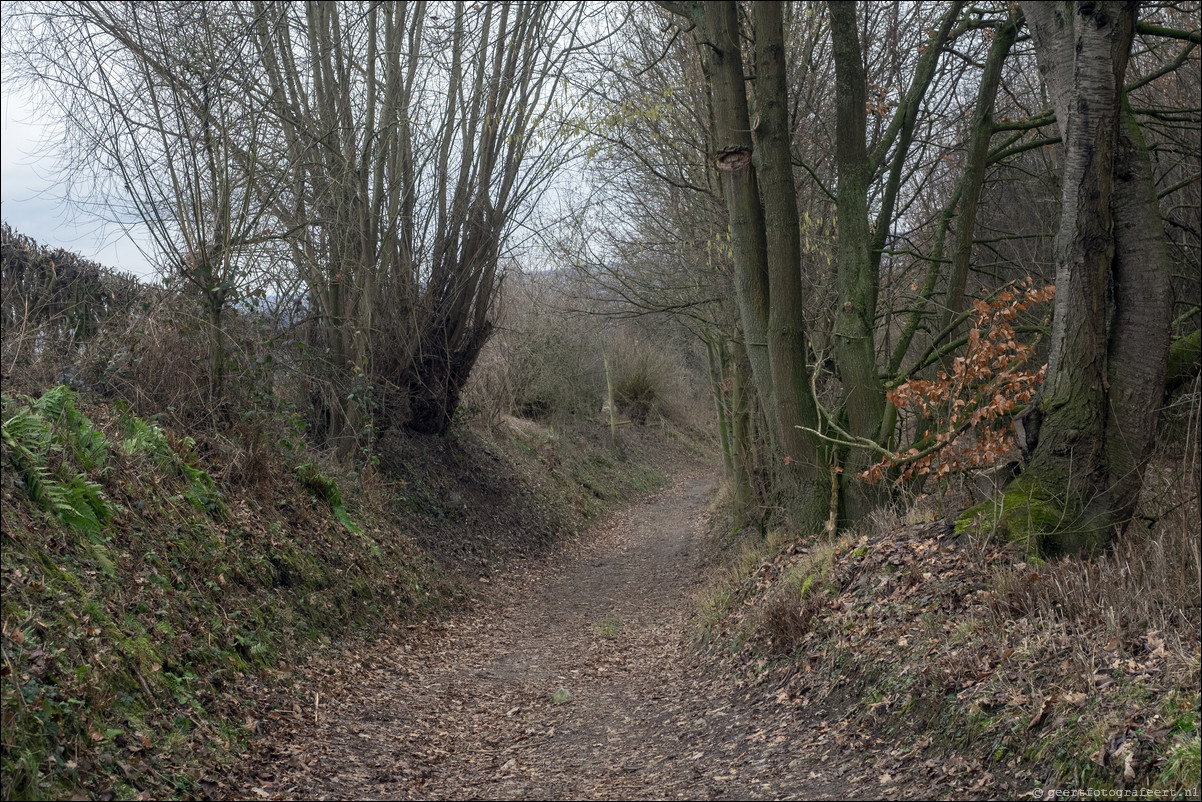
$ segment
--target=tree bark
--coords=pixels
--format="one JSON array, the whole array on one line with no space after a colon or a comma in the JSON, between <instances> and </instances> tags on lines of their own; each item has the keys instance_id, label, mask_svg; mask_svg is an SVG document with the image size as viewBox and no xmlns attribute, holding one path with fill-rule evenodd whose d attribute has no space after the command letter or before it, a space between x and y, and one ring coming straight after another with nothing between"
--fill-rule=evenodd
<instances>
[{"instance_id":1,"label":"tree bark","mask_svg":"<svg viewBox=\"0 0 1202 802\"><path fill-rule=\"evenodd\" d=\"M767 337L769 310L769 281L766 237L756 172L752 160L754 150L741 51L737 7L734 2L680 4L699 29L708 47L708 69L712 98L715 163L719 173L728 213L737 294L746 350L755 388L769 410L775 403ZM774 440L779 438L779 431L773 431Z\"/></svg>"},{"instance_id":2,"label":"tree bark","mask_svg":"<svg viewBox=\"0 0 1202 802\"><path fill-rule=\"evenodd\" d=\"M732 499L733 514L736 521L746 521L752 514L756 498L756 491L752 473L755 460L754 432L751 423L751 411L750 392L746 379L749 369L746 351L738 342L731 342L732 352L730 359L732 460L734 471Z\"/></svg>"},{"instance_id":3,"label":"tree bark","mask_svg":"<svg viewBox=\"0 0 1202 802\"><path fill-rule=\"evenodd\" d=\"M1025 471L1005 490L1009 534L1030 536L1048 554L1096 550L1128 522L1138 496L1146 453L1154 432L1167 361L1169 324L1167 251L1147 151L1124 99L1123 79L1135 25L1136 3L1024 3L1040 66L1053 101L1065 149L1060 229L1055 242L1057 291L1047 377L1033 414L1026 421L1029 461Z\"/></svg>"},{"instance_id":4,"label":"tree bark","mask_svg":"<svg viewBox=\"0 0 1202 802\"><path fill-rule=\"evenodd\" d=\"M1115 254L1112 270L1113 314L1108 346L1108 411L1104 454L1113 520L1121 526L1131 519L1142 483L1143 472L1155 433L1166 380L1171 323L1170 258L1147 146L1125 96L1120 115L1112 205Z\"/></svg>"},{"instance_id":5,"label":"tree bark","mask_svg":"<svg viewBox=\"0 0 1202 802\"><path fill-rule=\"evenodd\" d=\"M817 430L818 416L806 362L807 348L803 317L805 302L801 281L801 237L792 164L782 9L781 2L757 2L752 8L755 31L756 103L759 121L754 133L758 144L753 159L760 181L767 248L767 263L770 294L767 327L767 342L781 452L776 470L779 478L776 489L790 522L799 531L818 531L827 512L823 490L827 477L826 460L813 435L804 429Z\"/></svg>"},{"instance_id":6,"label":"tree bark","mask_svg":"<svg viewBox=\"0 0 1202 802\"><path fill-rule=\"evenodd\" d=\"M752 132L736 2L713 3L661 3L665 8L693 20L705 45L712 106L715 160L728 212L738 299L746 352L758 398L762 402L772 444L773 492L791 527L797 531L818 531L826 513L825 455L805 428L816 429L818 418L807 371L801 268L800 228L792 166L782 8L779 2L756 3L752 8L756 42L756 100L758 123Z\"/></svg>"},{"instance_id":7,"label":"tree bark","mask_svg":"<svg viewBox=\"0 0 1202 802\"><path fill-rule=\"evenodd\" d=\"M874 342L875 314L879 278L871 257L872 236L868 222L867 192L872 175L866 144L866 78L857 28L855 4L830 1L831 30L836 73L836 160L839 179L836 198L838 227L837 260L838 305L833 342L843 386L843 396L849 432L858 437L876 439L885 407L884 387L877 370ZM853 449L844 461L844 519L857 519L875 507L875 492L854 477L866 467L872 455L863 448Z\"/></svg>"}]
</instances>

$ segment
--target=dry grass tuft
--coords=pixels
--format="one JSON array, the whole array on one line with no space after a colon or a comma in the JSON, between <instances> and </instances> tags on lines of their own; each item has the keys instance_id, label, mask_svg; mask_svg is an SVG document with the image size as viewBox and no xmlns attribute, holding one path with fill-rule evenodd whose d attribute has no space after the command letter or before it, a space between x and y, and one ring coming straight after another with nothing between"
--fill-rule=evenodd
<instances>
[{"instance_id":1,"label":"dry grass tuft","mask_svg":"<svg viewBox=\"0 0 1202 802\"><path fill-rule=\"evenodd\" d=\"M1199 544L1200 518L1199 490L1201 478L1197 422L1198 394L1184 404L1189 409L1184 440L1171 446L1162 446L1147 468L1144 491L1135 520L1106 554L1094 559L1067 559L1050 564L1013 567L999 572L995 611L999 622L1026 617L1059 624L1087 637L1115 641L1137 650L1150 637L1164 640L1174 672L1184 685L1199 686L1197 653L1202 615L1202 549Z\"/></svg>"},{"instance_id":2,"label":"dry grass tuft","mask_svg":"<svg viewBox=\"0 0 1202 802\"><path fill-rule=\"evenodd\" d=\"M640 322L620 321L567 309L575 303L553 280L542 277L523 277L508 284L499 306L496 332L485 346L463 394L463 407L475 418L494 428L508 415L557 424L573 420L608 421L606 367L608 361L619 419L641 425L667 421L681 428L698 428L711 414L707 401L704 361L691 352L696 343L683 341L675 329L660 330Z\"/></svg>"}]
</instances>

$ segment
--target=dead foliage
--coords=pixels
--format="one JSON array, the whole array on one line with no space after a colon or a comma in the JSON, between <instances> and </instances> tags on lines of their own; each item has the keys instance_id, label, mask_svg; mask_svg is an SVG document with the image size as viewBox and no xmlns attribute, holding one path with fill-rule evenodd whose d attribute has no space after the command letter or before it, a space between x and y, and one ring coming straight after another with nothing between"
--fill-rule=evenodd
<instances>
[{"instance_id":1,"label":"dead foliage","mask_svg":"<svg viewBox=\"0 0 1202 802\"><path fill-rule=\"evenodd\" d=\"M947 521L876 526L832 543L789 544L767 554L756 566L709 597L727 612L708 618L701 642L709 653L723 656L739 675L774 685L801 714L817 711L832 723L826 731L832 744L892 744L893 756L874 763L875 770L924 792L986 797L1087 782L1098 787L1157 787L1180 792L1189 779L1168 770L1174 750L1197 736L1199 671L1197 539L1182 529L1149 537L1121 539L1113 552L1093 560L1032 563L1018 546L964 535L956 537Z\"/></svg>"}]
</instances>

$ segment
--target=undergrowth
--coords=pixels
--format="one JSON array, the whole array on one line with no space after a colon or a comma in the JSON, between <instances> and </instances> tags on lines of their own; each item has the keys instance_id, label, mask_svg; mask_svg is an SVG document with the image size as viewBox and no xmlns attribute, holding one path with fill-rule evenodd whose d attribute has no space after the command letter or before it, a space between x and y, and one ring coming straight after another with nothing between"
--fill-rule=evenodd
<instances>
[{"instance_id":1,"label":"undergrowth","mask_svg":"<svg viewBox=\"0 0 1202 802\"><path fill-rule=\"evenodd\" d=\"M505 560L535 556L632 495L663 486L656 458L696 457L695 447L656 430L630 431L621 454L613 452L602 427L558 429L527 421L447 439L393 438L380 445L388 470L350 472L326 455L302 447L259 456L263 480L248 485L245 472L223 469L239 458L220 434L179 435L169 424L140 416L122 402L105 402L59 385L38 398L4 395L2 416L3 656L1 691L3 799L87 796L174 798L204 796L222 765L236 759L273 720L267 694L284 694L291 668L315 650L357 633L376 637L413 617L439 613L468 599L457 576L498 569Z\"/></svg>"},{"instance_id":2,"label":"undergrowth","mask_svg":"<svg viewBox=\"0 0 1202 802\"><path fill-rule=\"evenodd\" d=\"M196 443L122 409L98 405L84 412L74 392L60 385L39 398L3 397L3 693L3 799L49 798L80 792L118 795L195 796L205 759L229 759L256 725L241 696L245 674L277 670L300 657L308 643L356 628L380 628L384 623L441 604L447 588L408 539L384 527L384 513L361 506L353 515L343 504L337 482L309 467L251 495L218 484L197 455Z\"/></svg>"},{"instance_id":3,"label":"undergrowth","mask_svg":"<svg viewBox=\"0 0 1202 802\"><path fill-rule=\"evenodd\" d=\"M871 771L896 774L908 765L913 783L929 782L927 794L956 796L987 793L970 781L989 776L989 796L1022 796L1037 788L1155 789L1165 798L1180 798L1199 789L1199 690L1202 674L1197 459L1190 436L1184 455L1161 454L1149 467L1139 521L1104 555L1047 562L1032 558L1019 544L998 542L988 532L954 531L950 518L936 521L925 501L900 516L886 511L836 540L791 541L775 533L744 532L728 546L727 568L702 599L695 621L696 648L729 662L731 669L751 683L771 682L778 700L796 711L821 704L832 743L857 744L874 756L888 742L890 755Z\"/></svg>"}]
</instances>

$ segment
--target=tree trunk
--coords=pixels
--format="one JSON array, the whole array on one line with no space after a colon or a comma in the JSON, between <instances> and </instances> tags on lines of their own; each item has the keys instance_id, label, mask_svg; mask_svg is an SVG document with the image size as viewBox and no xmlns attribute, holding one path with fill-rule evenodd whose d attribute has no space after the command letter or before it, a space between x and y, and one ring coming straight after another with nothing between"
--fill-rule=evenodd
<instances>
[{"instance_id":1,"label":"tree trunk","mask_svg":"<svg viewBox=\"0 0 1202 802\"><path fill-rule=\"evenodd\" d=\"M1115 249L1112 277L1114 310L1110 333L1107 376L1109 415L1107 419L1104 457L1109 485L1111 513L1115 522L1122 527L1133 515L1149 450L1154 438L1166 380L1171 322L1170 261L1148 150L1125 96L1121 112L1112 206Z\"/></svg>"},{"instance_id":2,"label":"tree trunk","mask_svg":"<svg viewBox=\"0 0 1202 802\"><path fill-rule=\"evenodd\" d=\"M1060 229L1055 242L1057 291L1047 377L1035 410L1026 423L1028 467L1004 492L1003 528L1011 536L1032 539L1046 555L1098 549L1129 519L1139 492L1146 451L1151 441L1164 382L1169 322L1167 252L1146 149L1123 96L1123 80L1135 24L1136 3L1023 3L1035 40L1037 57L1055 107L1065 149Z\"/></svg>"},{"instance_id":3,"label":"tree trunk","mask_svg":"<svg viewBox=\"0 0 1202 802\"><path fill-rule=\"evenodd\" d=\"M711 397L714 403L721 450L723 455L724 473L727 478L733 478L734 471L732 457L732 447L729 426L729 415L725 398L726 392L725 359L719 350L725 348L718 338L707 333L704 338L706 348Z\"/></svg>"},{"instance_id":4,"label":"tree trunk","mask_svg":"<svg viewBox=\"0 0 1202 802\"><path fill-rule=\"evenodd\" d=\"M754 433L751 424L751 405L749 395L750 391L746 378L749 371L745 350L737 342L732 344L733 354L730 360L732 459L734 474L732 500L733 516L735 521L741 524L749 519L754 508L756 495L752 472L755 461Z\"/></svg>"},{"instance_id":5,"label":"tree trunk","mask_svg":"<svg viewBox=\"0 0 1202 802\"><path fill-rule=\"evenodd\" d=\"M956 225L956 236L945 304L937 329L952 340L951 321L964 309L965 293L974 240L977 209L984 184L990 143L993 132L993 111L1004 62L1017 37L1022 18L1022 12L1014 8L1005 23L998 28L987 55L972 119L965 173L961 182L962 189L959 216ZM944 359L945 369L951 365L952 356L950 352Z\"/></svg>"},{"instance_id":6,"label":"tree trunk","mask_svg":"<svg viewBox=\"0 0 1202 802\"><path fill-rule=\"evenodd\" d=\"M713 145L728 213L737 298L752 377L760 397L770 410L775 400L767 342L769 306L769 285L766 236L756 173L752 162L753 144L745 83L736 4L731 2L689 4L691 16L709 45L708 69L711 87L713 115Z\"/></svg>"},{"instance_id":7,"label":"tree trunk","mask_svg":"<svg viewBox=\"0 0 1202 802\"><path fill-rule=\"evenodd\" d=\"M727 208L744 342L757 397L765 413L771 449L772 490L791 527L798 531L818 531L826 514L825 461L819 447L802 427L817 428L817 413L808 379L800 270L800 233L792 165L781 2L762 2L752 7L756 31L757 105L760 120L752 133L736 3L660 3L663 7L692 19L706 47L706 67L711 96L713 150Z\"/></svg>"},{"instance_id":8,"label":"tree trunk","mask_svg":"<svg viewBox=\"0 0 1202 802\"><path fill-rule=\"evenodd\" d=\"M224 333L224 299L218 297L212 292L207 292L205 300L209 318L208 335L209 361L209 401L215 407L220 405L224 397L225 383L225 366L226 368Z\"/></svg>"},{"instance_id":9,"label":"tree trunk","mask_svg":"<svg viewBox=\"0 0 1202 802\"><path fill-rule=\"evenodd\" d=\"M877 370L874 342L875 314L879 277L872 268L871 249L872 237L868 222L867 192L871 177L865 131L866 81L856 21L855 4L831 1L829 7L836 74L836 159L838 175L837 199L838 239L837 247L838 301L833 344L843 385L843 397L849 430L855 436L871 439L877 438L885 407L884 387ZM876 505L875 491L854 477L867 467L872 455L866 449L853 449L844 461L844 519L856 520Z\"/></svg>"},{"instance_id":10,"label":"tree trunk","mask_svg":"<svg viewBox=\"0 0 1202 802\"><path fill-rule=\"evenodd\" d=\"M807 349L803 318L805 299L802 291L800 226L792 164L781 2L758 2L752 6L756 45L756 102L759 120L755 133L758 144L753 156L763 202L770 293L767 328L767 341L777 427L780 433L776 493L790 523L799 532L818 532L826 515L825 481L828 475L826 460L813 435L802 428L817 429L818 417L806 363Z\"/></svg>"}]
</instances>

